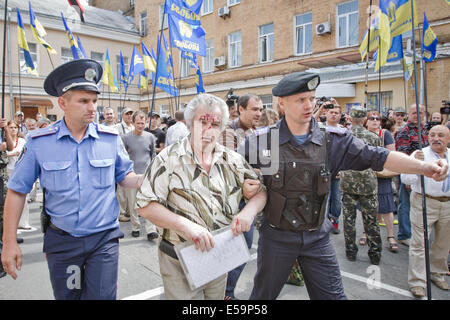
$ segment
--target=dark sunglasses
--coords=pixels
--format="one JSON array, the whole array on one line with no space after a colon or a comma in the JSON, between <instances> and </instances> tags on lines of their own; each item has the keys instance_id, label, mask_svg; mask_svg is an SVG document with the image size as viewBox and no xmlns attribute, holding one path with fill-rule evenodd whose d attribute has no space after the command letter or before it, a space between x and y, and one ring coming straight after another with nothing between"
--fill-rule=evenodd
<instances>
[{"instance_id":1,"label":"dark sunglasses","mask_svg":"<svg viewBox=\"0 0 450 320\"><path fill-rule=\"evenodd\" d=\"M370 116L369 118L368 116L368 120L377 121L381 120L380 119L379 117Z\"/></svg>"}]
</instances>

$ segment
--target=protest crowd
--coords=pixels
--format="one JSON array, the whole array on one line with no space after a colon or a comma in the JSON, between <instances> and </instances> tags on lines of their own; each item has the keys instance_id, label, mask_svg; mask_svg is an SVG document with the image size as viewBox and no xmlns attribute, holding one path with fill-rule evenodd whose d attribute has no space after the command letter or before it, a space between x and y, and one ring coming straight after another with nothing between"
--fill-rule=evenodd
<instances>
[{"instance_id":1,"label":"protest crowd","mask_svg":"<svg viewBox=\"0 0 450 320\"><path fill-rule=\"evenodd\" d=\"M447 290L448 258L450 247L450 181L448 175L450 124L447 114L426 114L424 106L403 106L381 113L358 106L346 111L333 97L315 97L315 89L320 81L318 74L294 73L283 78L273 89L279 105L265 109L259 96L252 94L222 98L207 94L198 95L172 117L124 108L120 120L109 107L98 117L96 109L98 88L85 82L83 69L92 68L100 75L99 65L78 60L58 67L46 79L45 90L58 98L58 103L65 113L64 118L54 123L39 114L35 119L27 118L19 111L12 120L1 119L0 126L6 132L6 140L1 147L4 198L0 228L3 244L0 277L8 275L16 278L15 267L21 255L17 243L24 243L15 231L40 227L30 225L28 204L36 200L36 190L43 189L48 222L44 242L55 299L115 299L119 240L123 235L118 223L131 223L132 237L140 237L142 230L147 240L159 243L158 255L167 299L235 299L234 288L245 265L240 266L196 291L190 289L173 247L190 239L198 250L210 251L215 244L211 232L230 225L235 235L243 233L250 249L255 227L259 229L258 264L254 286L250 299L276 299L284 284L306 285L310 299L346 299L334 250L328 238L344 236L346 259L354 262L358 252L368 252L371 264L379 265L384 249L396 253L401 245L409 247L408 286L415 297L425 296L425 276L420 174L425 176L429 232L434 228L434 237L430 245L431 281L440 289ZM99 261L85 262L85 278L92 277L90 283L78 290L64 288L58 265L63 259L76 260L71 251L86 257L91 255L94 245L105 248L102 252L111 271L100 274ZM71 90L63 93L60 86L69 69L76 67L83 81L75 80ZM278 152L278 167L273 170L263 160ZM90 165L89 172L76 175L77 166ZM97 277L105 283L101 292L95 290ZM355 219L362 219L364 231L356 230ZM261 138L273 143L260 151ZM90 203L98 216L90 214L84 205ZM418 122L421 126L422 151L419 147ZM381 239L380 228L386 228L387 238ZM81 252L79 241L85 241L86 252ZM276 130L280 140L269 140ZM259 155L256 162L251 160L252 153ZM323 284L332 277L336 283ZM70 161L63 157L68 154L74 157ZM398 233L394 234L394 225L398 225Z\"/></svg>"}]
</instances>

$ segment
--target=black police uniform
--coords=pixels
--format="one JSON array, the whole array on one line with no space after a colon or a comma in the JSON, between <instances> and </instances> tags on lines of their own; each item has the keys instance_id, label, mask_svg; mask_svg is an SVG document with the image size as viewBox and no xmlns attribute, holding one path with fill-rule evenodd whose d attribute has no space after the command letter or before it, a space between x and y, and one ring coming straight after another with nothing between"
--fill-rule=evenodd
<instances>
[{"instance_id":1,"label":"black police uniform","mask_svg":"<svg viewBox=\"0 0 450 320\"><path fill-rule=\"evenodd\" d=\"M289 130L284 116L276 125L258 130L254 135L248 137L238 150L254 168L261 169L267 189L268 199L264 212L264 218L259 234L257 269L250 299L276 299L280 292L297 258L301 266L310 299L346 299L336 255L329 238L329 232L332 228L332 223L325 216L330 177L335 176L342 170L363 170L369 168L378 171L382 170L389 151L383 148L375 148L354 137L344 129L337 128L321 129L313 118L310 124L310 132L305 142L301 146ZM311 84L311 80L319 75L301 73L286 76L273 90L274 95L283 96L314 90L320 81ZM275 134L279 139L272 139Z\"/></svg>"}]
</instances>

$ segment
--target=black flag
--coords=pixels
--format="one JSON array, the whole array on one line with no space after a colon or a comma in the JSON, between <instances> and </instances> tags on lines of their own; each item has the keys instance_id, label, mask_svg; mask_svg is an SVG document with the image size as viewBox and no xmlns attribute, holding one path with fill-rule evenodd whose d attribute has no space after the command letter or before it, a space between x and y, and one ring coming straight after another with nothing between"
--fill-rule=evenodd
<instances>
[{"instance_id":1,"label":"black flag","mask_svg":"<svg viewBox=\"0 0 450 320\"><path fill-rule=\"evenodd\" d=\"M85 22L83 15L83 14L85 11L83 7L81 5L78 0L68 0L69 4L76 10L79 15L82 22Z\"/></svg>"}]
</instances>

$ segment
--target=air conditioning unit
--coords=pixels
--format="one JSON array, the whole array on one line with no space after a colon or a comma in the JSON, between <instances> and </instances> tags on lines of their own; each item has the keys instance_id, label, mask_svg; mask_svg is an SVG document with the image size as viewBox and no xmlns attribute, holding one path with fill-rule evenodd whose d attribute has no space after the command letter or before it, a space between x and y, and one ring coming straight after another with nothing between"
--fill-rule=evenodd
<instances>
[{"instance_id":1,"label":"air conditioning unit","mask_svg":"<svg viewBox=\"0 0 450 320\"><path fill-rule=\"evenodd\" d=\"M318 35L322 35L327 33L331 33L330 23L328 22L322 22L324 23L317 24L316 27L316 34Z\"/></svg>"},{"instance_id":2,"label":"air conditioning unit","mask_svg":"<svg viewBox=\"0 0 450 320\"><path fill-rule=\"evenodd\" d=\"M214 60L214 66L218 68L224 67L226 64L225 56L218 56L220 57L215 57Z\"/></svg>"},{"instance_id":3,"label":"air conditioning unit","mask_svg":"<svg viewBox=\"0 0 450 320\"><path fill-rule=\"evenodd\" d=\"M219 17L225 18L225 17L230 15L230 10L228 6L223 6L225 7L222 7L218 9L218 13Z\"/></svg>"}]
</instances>

